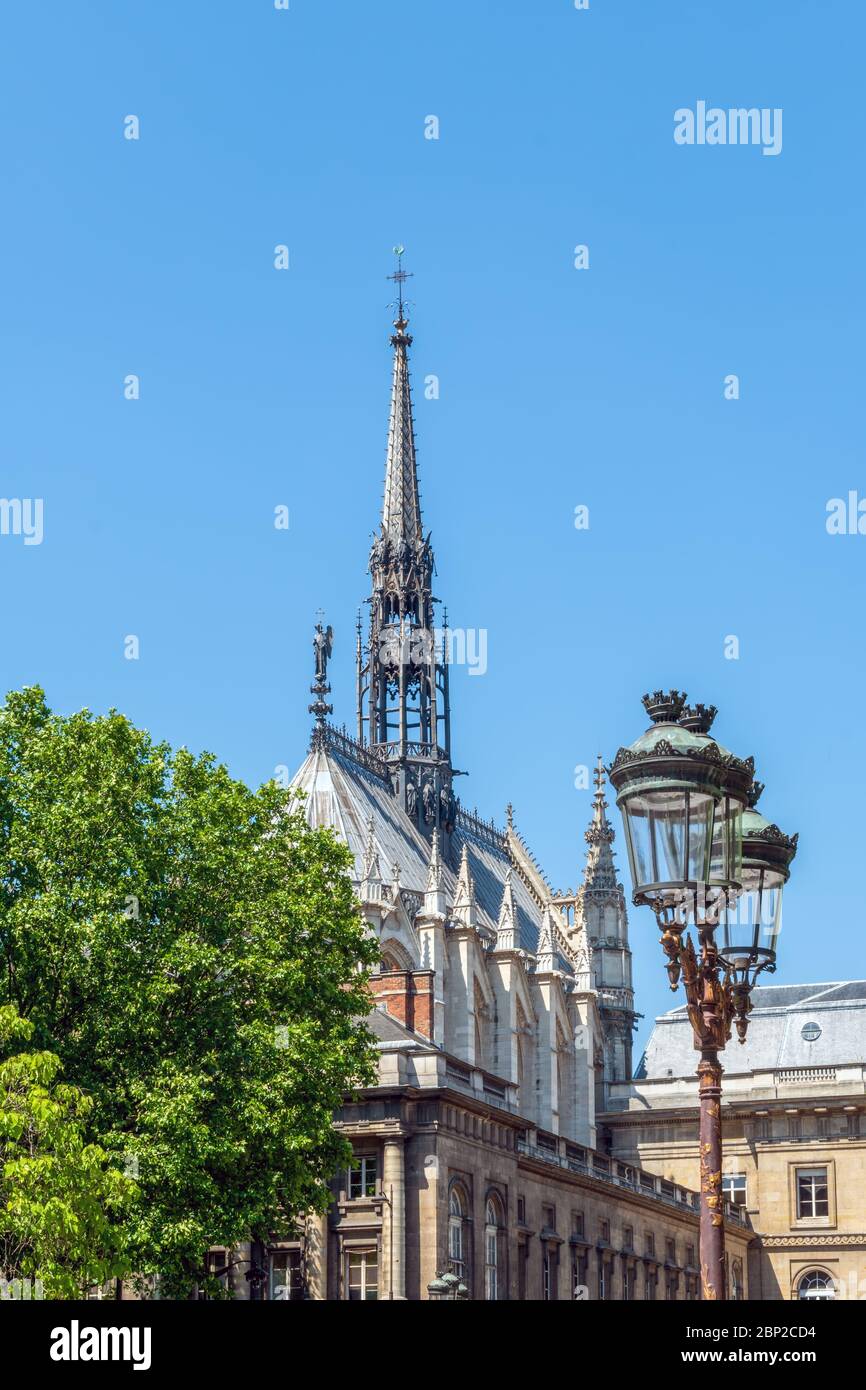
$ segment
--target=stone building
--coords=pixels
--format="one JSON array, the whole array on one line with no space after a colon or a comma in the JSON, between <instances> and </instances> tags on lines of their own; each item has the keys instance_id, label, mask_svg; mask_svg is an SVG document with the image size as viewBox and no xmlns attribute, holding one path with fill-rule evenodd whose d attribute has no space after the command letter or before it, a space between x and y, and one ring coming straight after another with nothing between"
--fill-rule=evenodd
<instances>
[{"instance_id":1,"label":"stone building","mask_svg":"<svg viewBox=\"0 0 866 1390\"><path fill-rule=\"evenodd\" d=\"M406 315L400 267L383 511L370 556L370 632L357 635L356 727L351 735L328 724L330 629L316 631L315 723L309 753L295 777L311 824L331 826L354 854L354 879L361 909L381 947L382 969L372 983L376 1006L369 1022L379 1044L379 1084L345 1106L338 1121L353 1144L354 1164L335 1179L332 1212L268 1255L270 1297L334 1299L424 1298L436 1274L449 1268L462 1278L470 1297L492 1299L698 1298L696 1191L599 1151L596 1112L631 1074L635 1015L625 898L615 867L600 758L583 880L577 891L554 892L516 828L510 807L501 828L459 804L453 787L449 670L457 637L434 609L432 539L423 530L418 485ZM732 1295L746 1297L748 1230L739 1206L726 1204Z\"/></svg>"},{"instance_id":2,"label":"stone building","mask_svg":"<svg viewBox=\"0 0 866 1390\"><path fill-rule=\"evenodd\" d=\"M728 1197L738 1205L755 1233L749 1256L749 1296L762 1299L866 1298L866 982L765 986L755 989L746 1044L730 1043L723 1056L723 1183ZM658 1018L635 1081L611 1086L601 1126L613 1162L640 1164L662 1178L689 1186L698 1178L695 1057L690 1026L683 1007Z\"/></svg>"}]
</instances>

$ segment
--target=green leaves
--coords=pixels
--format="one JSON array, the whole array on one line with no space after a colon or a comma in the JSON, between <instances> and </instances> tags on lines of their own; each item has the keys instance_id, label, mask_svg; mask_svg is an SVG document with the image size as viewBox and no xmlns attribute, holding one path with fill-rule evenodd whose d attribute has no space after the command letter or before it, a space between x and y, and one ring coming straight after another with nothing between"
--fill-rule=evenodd
<instances>
[{"instance_id":1,"label":"green leaves","mask_svg":"<svg viewBox=\"0 0 866 1390\"><path fill-rule=\"evenodd\" d=\"M360 1019L370 1010L365 978L377 951L356 909L347 872L350 854L326 831L309 829L300 808L272 783L252 793L210 757L170 751L114 713L99 719L84 711L63 719L47 710L41 690L12 693L0 715L0 1000L18 1006L4 1026L32 1028L34 1082L51 1089L50 1057L91 1101L75 1114L82 1135L110 1158L117 1178L133 1159L142 1200L118 1208L127 1271L160 1274L164 1295L186 1296L202 1275L206 1248L290 1229L301 1213L327 1204L327 1182L345 1155L330 1118L348 1090L372 1079L372 1043ZM5 1014L0 1008L0 1057Z\"/></svg>"},{"instance_id":2,"label":"green leaves","mask_svg":"<svg viewBox=\"0 0 866 1390\"><path fill-rule=\"evenodd\" d=\"M0 1269L4 1277L40 1280L47 1298L77 1297L86 1286L121 1274L124 1270L122 1214L131 1210L138 1195L135 1185L109 1166L108 1156L99 1146L85 1142L85 1125L93 1103L76 1088L54 1082L60 1070L60 1059L50 1052L10 1051L32 1034L32 1026L9 1005L0 1007L0 1139Z\"/></svg>"}]
</instances>

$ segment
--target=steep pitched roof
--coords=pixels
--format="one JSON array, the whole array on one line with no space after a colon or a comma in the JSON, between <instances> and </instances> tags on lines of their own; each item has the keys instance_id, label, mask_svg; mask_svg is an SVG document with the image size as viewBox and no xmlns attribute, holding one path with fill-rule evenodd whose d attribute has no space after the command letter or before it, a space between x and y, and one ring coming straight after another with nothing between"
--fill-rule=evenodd
<instances>
[{"instance_id":1,"label":"steep pitched roof","mask_svg":"<svg viewBox=\"0 0 866 1390\"><path fill-rule=\"evenodd\" d=\"M291 784L306 794L306 816L312 826L331 826L351 851L355 862L353 877L360 884L372 844L382 866L399 863L401 887L410 893L424 894L429 874L430 846L393 794L388 776L376 771L374 758L362 759L352 741L330 730L327 739L311 750ZM455 901L460 861L465 847L479 925L495 934L511 860L506 835L472 815L460 811L451 841L452 863L442 862L442 885L449 905ZM519 865L511 884L516 913L516 946L535 954L544 912L524 880Z\"/></svg>"}]
</instances>

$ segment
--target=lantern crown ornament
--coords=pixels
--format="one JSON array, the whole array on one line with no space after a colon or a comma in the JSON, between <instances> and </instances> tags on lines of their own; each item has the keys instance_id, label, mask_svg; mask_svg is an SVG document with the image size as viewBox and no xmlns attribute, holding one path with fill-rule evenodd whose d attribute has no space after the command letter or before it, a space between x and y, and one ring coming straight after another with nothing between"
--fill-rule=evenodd
<instances>
[{"instance_id":1,"label":"lantern crown ornament","mask_svg":"<svg viewBox=\"0 0 866 1390\"><path fill-rule=\"evenodd\" d=\"M683 727L701 734L708 734L718 712L717 707L713 705L708 707L698 703L694 707L684 706L677 722Z\"/></svg>"},{"instance_id":2,"label":"lantern crown ornament","mask_svg":"<svg viewBox=\"0 0 866 1390\"><path fill-rule=\"evenodd\" d=\"M643 704L653 723L676 723L685 705L686 695L676 690L671 690L667 692L659 691L642 697Z\"/></svg>"},{"instance_id":3,"label":"lantern crown ornament","mask_svg":"<svg viewBox=\"0 0 866 1390\"><path fill-rule=\"evenodd\" d=\"M695 902L705 887L738 890L742 844L742 818L753 779L754 759L739 759L708 734L716 712L713 706L686 706L686 694L673 690L642 697L652 724L629 748L620 748L608 772L623 818L633 882L633 902L652 905L656 911L681 905L690 895Z\"/></svg>"}]
</instances>

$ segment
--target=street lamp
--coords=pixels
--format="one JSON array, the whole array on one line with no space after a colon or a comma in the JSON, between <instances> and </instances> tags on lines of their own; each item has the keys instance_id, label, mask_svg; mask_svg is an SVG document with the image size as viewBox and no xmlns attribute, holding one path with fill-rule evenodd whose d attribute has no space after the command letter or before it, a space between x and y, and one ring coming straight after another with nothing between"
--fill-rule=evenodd
<instances>
[{"instance_id":1,"label":"street lamp","mask_svg":"<svg viewBox=\"0 0 866 1390\"><path fill-rule=\"evenodd\" d=\"M468 1299L469 1291L464 1282L455 1274L450 1271L437 1274L432 1282L428 1284L427 1289L429 1298L455 1301Z\"/></svg>"},{"instance_id":2,"label":"street lamp","mask_svg":"<svg viewBox=\"0 0 866 1390\"><path fill-rule=\"evenodd\" d=\"M759 970L775 963L775 937L760 947L761 915L755 932L752 918L741 918L733 904L745 893L751 901L751 909L774 911L796 842L783 863L763 831L763 817L747 820L744 859L744 815L753 783L754 759L739 760L708 735L716 713L715 707L686 707L686 695L674 690L643 697L652 725L630 748L620 748L609 772L623 818L636 905L649 905L656 914L671 987L683 981L696 1050L701 1053L698 1068L701 1172L700 1247L703 1297L722 1301L727 1294L724 1277L724 1205L722 1195L721 1068L718 1055L731 1035L731 1023L736 1016L738 1033L742 1042L746 1032L750 989ZM688 935L683 935L691 920L698 938L698 951ZM716 947L715 928L723 920L723 949ZM752 933L743 936L744 921L752 921Z\"/></svg>"},{"instance_id":3,"label":"street lamp","mask_svg":"<svg viewBox=\"0 0 866 1390\"><path fill-rule=\"evenodd\" d=\"M757 803L764 789L762 782L753 781L743 819L742 892L726 901L721 919L722 931L721 959L730 974L734 995L743 994L744 1007L737 1010L737 1029L740 1041L744 1043L750 1004L749 995L761 971L775 972L776 949L781 926L782 894L797 847L798 835L789 837L756 810Z\"/></svg>"}]
</instances>

